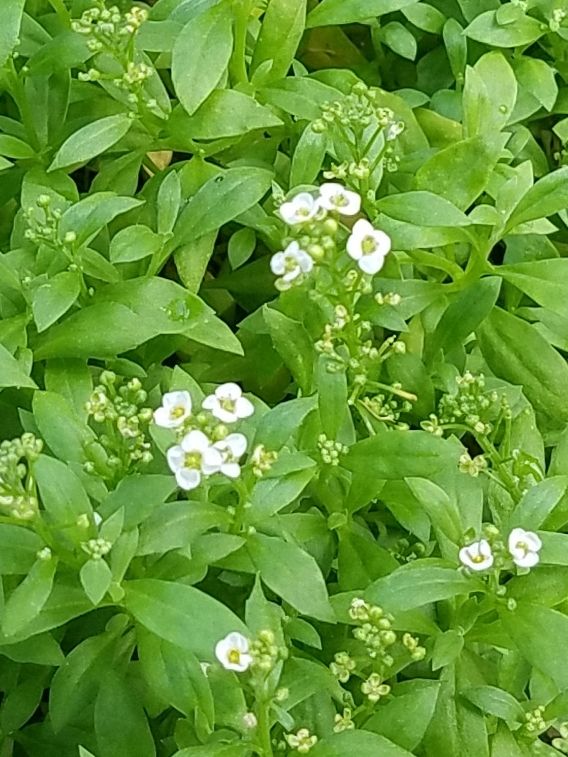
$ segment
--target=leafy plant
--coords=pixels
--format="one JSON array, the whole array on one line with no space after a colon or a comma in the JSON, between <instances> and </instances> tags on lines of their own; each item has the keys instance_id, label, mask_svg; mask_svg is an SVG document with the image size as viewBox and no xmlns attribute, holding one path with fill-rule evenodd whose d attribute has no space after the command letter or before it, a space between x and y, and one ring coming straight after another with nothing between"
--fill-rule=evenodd
<instances>
[{"instance_id":1,"label":"leafy plant","mask_svg":"<svg viewBox=\"0 0 568 757\"><path fill-rule=\"evenodd\" d=\"M421 757L524 757L568 753L568 478L567 253L568 231L568 9L561 0L166 0L144 3L91 0L3 0L0 36L0 402L3 420L0 445L0 752L3 757L273 757L277 755Z\"/></svg>"}]
</instances>

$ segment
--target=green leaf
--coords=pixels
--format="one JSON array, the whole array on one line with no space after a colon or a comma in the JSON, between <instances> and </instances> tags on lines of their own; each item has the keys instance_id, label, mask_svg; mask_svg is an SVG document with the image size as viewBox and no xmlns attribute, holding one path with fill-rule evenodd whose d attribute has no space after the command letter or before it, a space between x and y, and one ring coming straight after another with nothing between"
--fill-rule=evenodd
<instances>
[{"instance_id":1,"label":"green leaf","mask_svg":"<svg viewBox=\"0 0 568 757\"><path fill-rule=\"evenodd\" d=\"M487 135L489 139L496 132L502 129L510 119L517 97L517 83L513 70L502 53L495 51L482 56L473 68L467 66L463 99L465 136L472 137L479 135Z\"/></svg>"},{"instance_id":2,"label":"green leaf","mask_svg":"<svg viewBox=\"0 0 568 757\"><path fill-rule=\"evenodd\" d=\"M125 114L103 117L88 124L74 133L65 141L56 154L48 170L52 171L65 168L88 161L106 151L124 137L131 127L133 122L131 118Z\"/></svg>"},{"instance_id":3,"label":"green leaf","mask_svg":"<svg viewBox=\"0 0 568 757\"><path fill-rule=\"evenodd\" d=\"M540 552L541 562L548 565L553 565L568 566L568 534L540 531L539 536L542 542L542 551Z\"/></svg>"},{"instance_id":4,"label":"green leaf","mask_svg":"<svg viewBox=\"0 0 568 757\"><path fill-rule=\"evenodd\" d=\"M260 104L253 98L237 90L216 89L191 117L183 121L184 133L192 139L212 140L238 136L255 130L266 129L282 126L283 122L268 108Z\"/></svg>"},{"instance_id":5,"label":"green leaf","mask_svg":"<svg viewBox=\"0 0 568 757\"><path fill-rule=\"evenodd\" d=\"M423 478L405 478L406 482L413 494L427 513L434 527L440 531L455 544L459 544L463 534L463 530L459 510L455 501L448 496L445 491L433 482Z\"/></svg>"},{"instance_id":6,"label":"green leaf","mask_svg":"<svg viewBox=\"0 0 568 757\"><path fill-rule=\"evenodd\" d=\"M2 11L2 23L0 27L0 66L4 66L8 58L18 43L23 12L24 10L25 0L4 0Z\"/></svg>"},{"instance_id":7,"label":"green leaf","mask_svg":"<svg viewBox=\"0 0 568 757\"><path fill-rule=\"evenodd\" d=\"M568 207L568 165L550 173L540 180L526 193L513 212L507 225L508 229L529 221L553 215Z\"/></svg>"},{"instance_id":8,"label":"green leaf","mask_svg":"<svg viewBox=\"0 0 568 757\"><path fill-rule=\"evenodd\" d=\"M33 531L26 528L1 522L0 527L0 575L22 574L27 573L36 561L37 552L44 546L41 538Z\"/></svg>"},{"instance_id":9,"label":"green leaf","mask_svg":"<svg viewBox=\"0 0 568 757\"><path fill-rule=\"evenodd\" d=\"M304 420L316 407L316 397L304 397L279 404L264 414L260 420L255 437L255 443L263 443L268 450L278 451L301 425Z\"/></svg>"},{"instance_id":10,"label":"green leaf","mask_svg":"<svg viewBox=\"0 0 568 757\"><path fill-rule=\"evenodd\" d=\"M529 45L541 37L547 30L543 31L541 23L535 19L524 14L513 23L505 25L499 25L496 16L496 11L490 10L477 16L464 31L465 35L473 40L498 47L511 48Z\"/></svg>"},{"instance_id":11,"label":"green leaf","mask_svg":"<svg viewBox=\"0 0 568 757\"><path fill-rule=\"evenodd\" d=\"M502 623L521 653L535 668L551 678L561 690L568 688L568 660L565 655L558 654L558 650L564 648L568 641L568 617L562 613L549 608L519 600L516 611L504 611L501 616Z\"/></svg>"},{"instance_id":12,"label":"green leaf","mask_svg":"<svg viewBox=\"0 0 568 757\"><path fill-rule=\"evenodd\" d=\"M34 418L42 437L56 455L66 461L84 462L85 456L83 447L94 440L94 433L79 419L81 415L64 396L51 391L43 392L36 391L33 400L33 405Z\"/></svg>"},{"instance_id":13,"label":"green leaf","mask_svg":"<svg viewBox=\"0 0 568 757\"><path fill-rule=\"evenodd\" d=\"M378 16L393 12L414 4L417 0L324 0L315 7L308 16L306 28L330 25L344 24L372 20Z\"/></svg>"},{"instance_id":14,"label":"green leaf","mask_svg":"<svg viewBox=\"0 0 568 757\"><path fill-rule=\"evenodd\" d=\"M417 52L417 43L413 34L402 23L393 21L386 24L381 30L381 35L382 41L396 53L401 56L409 60L415 60Z\"/></svg>"},{"instance_id":15,"label":"green leaf","mask_svg":"<svg viewBox=\"0 0 568 757\"><path fill-rule=\"evenodd\" d=\"M568 284L568 261L564 258L548 259L517 263L513 265L506 265L499 268L500 275L523 292L540 305L563 316L568 318L568 304L566 296L566 288Z\"/></svg>"},{"instance_id":16,"label":"green leaf","mask_svg":"<svg viewBox=\"0 0 568 757\"><path fill-rule=\"evenodd\" d=\"M316 473L315 463L311 461L311 467L301 470L294 471L286 475L273 478L263 478L256 483L251 494L251 506L247 513L247 521L253 522L261 522L274 515L299 497Z\"/></svg>"},{"instance_id":17,"label":"green leaf","mask_svg":"<svg viewBox=\"0 0 568 757\"><path fill-rule=\"evenodd\" d=\"M380 735L362 730L350 730L327 737L316 744L314 748L310 750L310 757L342 757L349 755L357 755L357 757L412 757L411 753Z\"/></svg>"},{"instance_id":18,"label":"green leaf","mask_svg":"<svg viewBox=\"0 0 568 757\"><path fill-rule=\"evenodd\" d=\"M161 237L146 226L142 225L135 225L124 228L113 237L110 247L110 260L114 263L120 263L136 261L152 255L161 249L164 241Z\"/></svg>"},{"instance_id":19,"label":"green leaf","mask_svg":"<svg viewBox=\"0 0 568 757\"><path fill-rule=\"evenodd\" d=\"M232 220L249 209L261 199L271 186L272 177L271 172L253 167L238 167L229 169L223 173L209 179L191 198L179 216L175 229L176 238L180 244L218 229L224 224Z\"/></svg>"},{"instance_id":20,"label":"green leaf","mask_svg":"<svg viewBox=\"0 0 568 757\"><path fill-rule=\"evenodd\" d=\"M306 395L311 392L315 354L311 337L301 323L292 319L280 312L265 305L263 312L263 317L269 329L272 340L276 349L298 385Z\"/></svg>"},{"instance_id":21,"label":"green leaf","mask_svg":"<svg viewBox=\"0 0 568 757\"><path fill-rule=\"evenodd\" d=\"M256 247L257 242L256 235L253 229L244 227L240 229L231 236L228 245L228 257L232 268L235 269L244 264L252 255Z\"/></svg>"},{"instance_id":22,"label":"green leaf","mask_svg":"<svg viewBox=\"0 0 568 757\"><path fill-rule=\"evenodd\" d=\"M453 663L460 654L464 646L464 635L453 629L450 629L436 636L432 656L432 669L435 671Z\"/></svg>"},{"instance_id":23,"label":"green leaf","mask_svg":"<svg viewBox=\"0 0 568 757\"><path fill-rule=\"evenodd\" d=\"M410 751L416 750L422 740L434 713L440 688L440 682L416 679L397 685L392 692L394 698L378 707L376 712L363 725L365 731L371 731L387 738L401 747Z\"/></svg>"},{"instance_id":24,"label":"green leaf","mask_svg":"<svg viewBox=\"0 0 568 757\"><path fill-rule=\"evenodd\" d=\"M544 422L551 428L562 427L568 420L568 405L565 388L568 384L568 368L565 361L538 332L534 327L518 318L498 308L494 308L491 314L476 331L484 358L495 375L511 383L521 385L526 396L533 406L540 422Z\"/></svg>"},{"instance_id":25,"label":"green leaf","mask_svg":"<svg viewBox=\"0 0 568 757\"><path fill-rule=\"evenodd\" d=\"M418 28L433 34L441 34L446 19L443 13L436 8L421 1L419 4L411 6L402 10L403 15L413 24Z\"/></svg>"},{"instance_id":26,"label":"green leaf","mask_svg":"<svg viewBox=\"0 0 568 757\"><path fill-rule=\"evenodd\" d=\"M378 201L377 206L379 211L397 220L406 222L425 227L466 226L471 223L467 216L448 200L432 192L423 191L401 193L384 197Z\"/></svg>"},{"instance_id":27,"label":"green leaf","mask_svg":"<svg viewBox=\"0 0 568 757\"><path fill-rule=\"evenodd\" d=\"M98 748L97 753L99 757L155 757L156 753L153 736L146 718L142 703L139 699L135 688L129 685L121 675L113 670L108 670L102 681L95 704L94 722Z\"/></svg>"},{"instance_id":28,"label":"green leaf","mask_svg":"<svg viewBox=\"0 0 568 757\"><path fill-rule=\"evenodd\" d=\"M32 306L35 322L40 333L48 328L64 314L65 314L74 303L79 295L81 287L80 273L73 271L65 271L58 274L36 289L33 295Z\"/></svg>"},{"instance_id":29,"label":"green leaf","mask_svg":"<svg viewBox=\"0 0 568 757\"><path fill-rule=\"evenodd\" d=\"M42 454L33 466L34 475L38 484L43 505L53 522L59 525L68 527L75 524L79 516L91 513L91 505L84 488L76 474L64 463L56 459Z\"/></svg>"},{"instance_id":30,"label":"green leaf","mask_svg":"<svg viewBox=\"0 0 568 757\"><path fill-rule=\"evenodd\" d=\"M523 720L524 713L523 709L516 699L508 692L502 689L487 684L464 689L459 693L477 707L484 713L489 715L493 715L501 719L512 722Z\"/></svg>"},{"instance_id":31,"label":"green leaf","mask_svg":"<svg viewBox=\"0 0 568 757\"><path fill-rule=\"evenodd\" d=\"M30 145L18 138L7 134L0 134L0 155L16 159L29 158L34 157L34 152Z\"/></svg>"},{"instance_id":32,"label":"green leaf","mask_svg":"<svg viewBox=\"0 0 568 757\"><path fill-rule=\"evenodd\" d=\"M82 567L80 571L80 580L86 594L94 605L98 605L105 595L109 588L112 580L112 574L108 565L104 559L90 559Z\"/></svg>"},{"instance_id":33,"label":"green leaf","mask_svg":"<svg viewBox=\"0 0 568 757\"><path fill-rule=\"evenodd\" d=\"M45 559L38 559L34 564L24 579L16 588L8 598L5 604L2 619L2 633L6 636L12 636L24 629L38 615L51 594L57 563L56 559L51 558Z\"/></svg>"},{"instance_id":34,"label":"green leaf","mask_svg":"<svg viewBox=\"0 0 568 757\"><path fill-rule=\"evenodd\" d=\"M177 38L172 52L172 79L175 91L182 105L189 115L193 114L221 81L230 59L233 47L232 12L230 5L224 1L206 9L196 17L188 21Z\"/></svg>"},{"instance_id":35,"label":"green leaf","mask_svg":"<svg viewBox=\"0 0 568 757\"><path fill-rule=\"evenodd\" d=\"M324 133L316 133L309 124L304 130L299 140L293 155L290 173L290 185L291 187L303 184L310 184L315 182L322 168L327 146L327 135Z\"/></svg>"},{"instance_id":36,"label":"green leaf","mask_svg":"<svg viewBox=\"0 0 568 757\"><path fill-rule=\"evenodd\" d=\"M510 516L509 523L509 528L521 527L527 530L535 530L540 528L550 514L563 498L568 487L568 476L563 475L549 478L528 489Z\"/></svg>"},{"instance_id":37,"label":"green leaf","mask_svg":"<svg viewBox=\"0 0 568 757\"><path fill-rule=\"evenodd\" d=\"M213 661L215 643L230 632L237 631L246 634L246 627L231 610L212 597L192 587L183 584L153 579L140 579L124 583L126 608L132 613L136 620L158 636L193 652L199 660Z\"/></svg>"},{"instance_id":38,"label":"green leaf","mask_svg":"<svg viewBox=\"0 0 568 757\"><path fill-rule=\"evenodd\" d=\"M76 233L78 245L86 244L93 239L104 226L120 215L142 205L144 201L135 198L119 196L110 192L98 192L88 195L67 209L62 216L59 226L59 238L63 240L68 232ZM104 259L108 266L108 261Z\"/></svg>"},{"instance_id":39,"label":"green leaf","mask_svg":"<svg viewBox=\"0 0 568 757\"><path fill-rule=\"evenodd\" d=\"M394 612L413 609L429 603L451 598L460 594L468 594L478 588L479 584L473 578L469 578L458 572L457 567L442 567L437 560L422 559L402 566L386 577L380 578L368 587L365 593L367 599L386 608L390 612Z\"/></svg>"},{"instance_id":40,"label":"green leaf","mask_svg":"<svg viewBox=\"0 0 568 757\"><path fill-rule=\"evenodd\" d=\"M484 190L488 183L492 171L498 157L498 152L491 147L480 137L473 137L445 147L427 160L418 170L416 176L417 189L434 191L462 210L467 209Z\"/></svg>"},{"instance_id":41,"label":"green leaf","mask_svg":"<svg viewBox=\"0 0 568 757\"><path fill-rule=\"evenodd\" d=\"M9 387L14 387L35 388L36 384L24 371L20 364L1 343L0 346L0 388Z\"/></svg>"},{"instance_id":42,"label":"green leaf","mask_svg":"<svg viewBox=\"0 0 568 757\"><path fill-rule=\"evenodd\" d=\"M291 65L304 30L306 15L306 0L270 0L262 21L262 25L254 48L251 65L251 74L255 72L261 64L267 61L272 62L268 77L264 81L278 79L285 77Z\"/></svg>"},{"instance_id":43,"label":"green leaf","mask_svg":"<svg viewBox=\"0 0 568 757\"><path fill-rule=\"evenodd\" d=\"M515 74L522 88L526 89L541 105L549 111L553 108L558 96L558 86L555 79L555 70L547 63L539 58L523 56L514 61L514 68Z\"/></svg>"},{"instance_id":44,"label":"green leaf","mask_svg":"<svg viewBox=\"0 0 568 757\"><path fill-rule=\"evenodd\" d=\"M335 616L329 602L326 585L320 569L314 558L299 547L275 537L271 537L260 534L250 535L247 541L247 549L253 563L260 573L262 580L268 587L302 614L329 622L334 622Z\"/></svg>"},{"instance_id":45,"label":"green leaf","mask_svg":"<svg viewBox=\"0 0 568 757\"><path fill-rule=\"evenodd\" d=\"M320 356L317 367L318 407L323 431L329 439L336 440L341 429L346 415L348 393L347 378L345 372L332 372L327 369L330 361L324 356Z\"/></svg>"}]
</instances>

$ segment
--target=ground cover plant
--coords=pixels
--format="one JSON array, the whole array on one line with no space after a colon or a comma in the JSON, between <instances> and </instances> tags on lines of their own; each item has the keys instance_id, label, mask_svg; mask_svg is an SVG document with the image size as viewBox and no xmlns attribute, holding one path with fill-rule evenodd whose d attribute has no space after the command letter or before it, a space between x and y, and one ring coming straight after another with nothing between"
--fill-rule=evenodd
<instances>
[{"instance_id":1,"label":"ground cover plant","mask_svg":"<svg viewBox=\"0 0 568 757\"><path fill-rule=\"evenodd\" d=\"M312 757L550 757L568 753L568 165L568 4L563 0L164 0L148 4L99 0L1 0L0 16L0 757L242 757L308 754Z\"/></svg>"}]
</instances>

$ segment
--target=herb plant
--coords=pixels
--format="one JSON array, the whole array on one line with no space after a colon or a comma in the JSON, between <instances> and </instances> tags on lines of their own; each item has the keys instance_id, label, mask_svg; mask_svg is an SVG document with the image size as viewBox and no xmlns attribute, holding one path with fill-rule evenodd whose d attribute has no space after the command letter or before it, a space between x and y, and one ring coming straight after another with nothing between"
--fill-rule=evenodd
<instances>
[{"instance_id":1,"label":"herb plant","mask_svg":"<svg viewBox=\"0 0 568 757\"><path fill-rule=\"evenodd\" d=\"M563 0L115 0L1 0L0 16L0 757L351 757L549 757L568 753L568 6Z\"/></svg>"}]
</instances>

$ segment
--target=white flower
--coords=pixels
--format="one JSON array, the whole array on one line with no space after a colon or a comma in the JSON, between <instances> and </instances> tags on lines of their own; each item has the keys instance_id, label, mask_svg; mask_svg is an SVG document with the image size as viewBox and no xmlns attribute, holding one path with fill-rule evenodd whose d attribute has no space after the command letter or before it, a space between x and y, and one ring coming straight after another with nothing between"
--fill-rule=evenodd
<instances>
[{"instance_id":1,"label":"white flower","mask_svg":"<svg viewBox=\"0 0 568 757\"><path fill-rule=\"evenodd\" d=\"M215 443L214 446L220 453L222 457L222 463L219 471L230 478L238 478L241 471L239 460L245 452L247 447L247 439L242 433L232 433L220 441Z\"/></svg>"},{"instance_id":2,"label":"white flower","mask_svg":"<svg viewBox=\"0 0 568 757\"><path fill-rule=\"evenodd\" d=\"M292 241L283 252L279 252L273 255L270 262L271 269L274 274L282 277L283 281L290 282L302 275L311 271L313 267L313 261L310 255L299 246L298 242Z\"/></svg>"},{"instance_id":3,"label":"white flower","mask_svg":"<svg viewBox=\"0 0 568 757\"><path fill-rule=\"evenodd\" d=\"M245 728L249 729L253 729L257 727L258 723L256 716L253 712L246 712L243 716L243 724Z\"/></svg>"},{"instance_id":4,"label":"white flower","mask_svg":"<svg viewBox=\"0 0 568 757\"><path fill-rule=\"evenodd\" d=\"M231 423L243 418L251 416L254 412L254 407L248 399L242 396L242 390L238 385L232 382L228 382L217 387L214 394L207 396L202 403L203 408L211 411L214 416L225 423Z\"/></svg>"},{"instance_id":5,"label":"white flower","mask_svg":"<svg viewBox=\"0 0 568 757\"><path fill-rule=\"evenodd\" d=\"M231 632L223 639L216 644L215 651L215 655L225 669L243 672L247 670L251 664L252 658L249 649L249 643L246 637L238 632Z\"/></svg>"},{"instance_id":6,"label":"white flower","mask_svg":"<svg viewBox=\"0 0 568 757\"><path fill-rule=\"evenodd\" d=\"M320 188L319 204L327 210L336 211L342 215L351 216L355 215L359 212L361 205L361 196L355 192L348 190L340 184L334 183L325 183Z\"/></svg>"},{"instance_id":7,"label":"white flower","mask_svg":"<svg viewBox=\"0 0 568 757\"><path fill-rule=\"evenodd\" d=\"M196 488L200 483L202 475L208 476L219 471L223 462L222 454L211 445L210 441L204 433L198 430L193 430L184 436L180 445L172 446L167 452L167 460L171 470L175 475L177 482L181 489L190 490Z\"/></svg>"},{"instance_id":8,"label":"white flower","mask_svg":"<svg viewBox=\"0 0 568 757\"><path fill-rule=\"evenodd\" d=\"M463 565L474 571L483 571L492 567L494 559L490 544L487 540L483 539L462 548L459 553L459 558Z\"/></svg>"},{"instance_id":9,"label":"white flower","mask_svg":"<svg viewBox=\"0 0 568 757\"><path fill-rule=\"evenodd\" d=\"M511 532L508 539L508 549L515 564L520 567L527 568L531 568L538 564L540 558L538 553L542 546L542 542L536 533L525 530L521 528L514 528Z\"/></svg>"},{"instance_id":10,"label":"white flower","mask_svg":"<svg viewBox=\"0 0 568 757\"><path fill-rule=\"evenodd\" d=\"M295 225L307 222L316 216L320 208L319 201L310 194L306 192L301 192L294 197L289 201L285 202L280 206L279 211L281 218L289 225Z\"/></svg>"},{"instance_id":11,"label":"white flower","mask_svg":"<svg viewBox=\"0 0 568 757\"><path fill-rule=\"evenodd\" d=\"M190 394L186 391L173 391L163 395L162 402L162 406L158 408L154 411L154 421L156 425L167 428L175 428L181 425L184 421L191 413L192 404Z\"/></svg>"},{"instance_id":12,"label":"white flower","mask_svg":"<svg viewBox=\"0 0 568 757\"><path fill-rule=\"evenodd\" d=\"M356 222L353 227L352 232L347 242L347 251L350 257L357 261L359 267L363 272L371 275L377 273L382 267L386 256L389 252L391 248L391 239L385 232L375 229L367 220L361 219Z\"/></svg>"}]
</instances>

